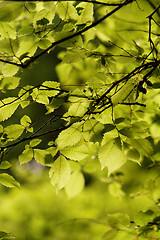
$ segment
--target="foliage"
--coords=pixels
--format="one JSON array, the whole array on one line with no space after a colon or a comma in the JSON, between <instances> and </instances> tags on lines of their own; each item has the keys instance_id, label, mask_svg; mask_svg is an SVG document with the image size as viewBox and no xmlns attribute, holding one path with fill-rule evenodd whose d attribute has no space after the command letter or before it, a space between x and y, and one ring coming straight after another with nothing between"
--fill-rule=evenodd
<instances>
[{"instance_id":1,"label":"foliage","mask_svg":"<svg viewBox=\"0 0 160 240\"><path fill-rule=\"evenodd\" d=\"M110 192L121 196L125 195L118 175L124 175L123 170L128 163L136 163L145 168L158 169L159 165L159 86L159 69L160 61L159 56L160 46L159 42L160 14L160 6L157 1L147 0L128 0L116 2L96 1L7 1L0 1L0 68L1 73L0 80L1 95L0 106L0 141L1 157L0 166L2 170L0 174L0 182L7 187L19 187L19 183L10 174L10 167L14 165L10 153L17 149L22 149L20 155L18 150L16 157L22 165L34 160L49 169L49 178L57 191L64 189L70 199L82 191L86 183L86 175L93 175L102 179L110 179L109 188ZM102 235L101 240L110 239L159 239L160 235L159 226L159 192L158 187L159 179L158 170L144 185L139 194L148 196L158 208L154 209L150 208L145 211L141 211L131 218L129 214L117 212L108 214L105 223L109 230ZM45 79L38 83L32 79L32 83L24 81L23 74L31 68L46 54L50 54L57 50L60 62L56 67L57 79ZM35 106L41 106L42 111L38 113L38 120L35 120L31 114Z\"/></svg>"}]
</instances>

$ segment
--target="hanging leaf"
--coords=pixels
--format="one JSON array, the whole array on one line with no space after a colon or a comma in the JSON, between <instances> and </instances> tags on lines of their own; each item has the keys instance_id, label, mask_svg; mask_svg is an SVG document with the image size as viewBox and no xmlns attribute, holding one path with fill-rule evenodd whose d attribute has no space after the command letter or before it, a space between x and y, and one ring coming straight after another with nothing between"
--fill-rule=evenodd
<instances>
[{"instance_id":1,"label":"hanging leaf","mask_svg":"<svg viewBox=\"0 0 160 240\"><path fill-rule=\"evenodd\" d=\"M19 85L20 78L18 77L4 77L0 82L0 87L2 91L4 91L14 89Z\"/></svg>"},{"instance_id":2,"label":"hanging leaf","mask_svg":"<svg viewBox=\"0 0 160 240\"><path fill-rule=\"evenodd\" d=\"M24 130L24 127L22 125L18 124L12 124L14 125L10 125L5 128L4 129L4 133L8 135L6 136L10 139L14 139L12 140L19 138L17 137L21 136Z\"/></svg>"},{"instance_id":3,"label":"hanging leaf","mask_svg":"<svg viewBox=\"0 0 160 240\"><path fill-rule=\"evenodd\" d=\"M6 63L2 68L2 74L7 77L9 76L13 76L18 72L19 68L18 66Z\"/></svg>"},{"instance_id":4,"label":"hanging leaf","mask_svg":"<svg viewBox=\"0 0 160 240\"><path fill-rule=\"evenodd\" d=\"M108 175L109 175L113 172L118 169L125 163L127 159L122 150L121 145L119 138L116 138L111 140L102 146L99 151L98 155L101 165L101 167L102 169L106 167L108 168Z\"/></svg>"},{"instance_id":5,"label":"hanging leaf","mask_svg":"<svg viewBox=\"0 0 160 240\"><path fill-rule=\"evenodd\" d=\"M81 130L82 128L82 124L80 123L75 123L71 125L68 129L64 130L59 134L57 139L56 142L58 146L59 149L62 149L66 147L75 145L77 143L81 140L82 136Z\"/></svg>"},{"instance_id":6,"label":"hanging leaf","mask_svg":"<svg viewBox=\"0 0 160 240\"><path fill-rule=\"evenodd\" d=\"M69 164L65 157L61 156L54 162L54 163L51 168L49 174L49 176L51 180L52 185L54 186L59 190L65 187L70 177L71 171L70 165Z\"/></svg>"},{"instance_id":7,"label":"hanging leaf","mask_svg":"<svg viewBox=\"0 0 160 240\"><path fill-rule=\"evenodd\" d=\"M83 190L85 183L84 177L82 173L78 171L74 172L71 175L70 179L65 187L65 191L66 191L68 197L71 198L75 197L76 196Z\"/></svg>"},{"instance_id":8,"label":"hanging leaf","mask_svg":"<svg viewBox=\"0 0 160 240\"><path fill-rule=\"evenodd\" d=\"M2 161L0 165L0 169L7 169L11 167L12 165L7 161Z\"/></svg>"},{"instance_id":9,"label":"hanging leaf","mask_svg":"<svg viewBox=\"0 0 160 240\"><path fill-rule=\"evenodd\" d=\"M25 150L21 153L23 154L19 155L19 159L18 157L20 164L22 164L26 163L32 160L33 158L33 150L28 146L30 145L26 145L25 148Z\"/></svg>"},{"instance_id":10,"label":"hanging leaf","mask_svg":"<svg viewBox=\"0 0 160 240\"><path fill-rule=\"evenodd\" d=\"M49 153L45 150L39 149L34 149L34 159L40 164L44 166L46 165L45 162L45 156Z\"/></svg>"},{"instance_id":11,"label":"hanging leaf","mask_svg":"<svg viewBox=\"0 0 160 240\"><path fill-rule=\"evenodd\" d=\"M20 100L16 100L18 99L14 97L8 97L10 98L6 98L0 101L0 121L2 121L6 120L12 116L15 111L18 107L20 103Z\"/></svg>"},{"instance_id":12,"label":"hanging leaf","mask_svg":"<svg viewBox=\"0 0 160 240\"><path fill-rule=\"evenodd\" d=\"M5 186L11 188L15 187L20 188L20 184L10 175L5 173L1 173L0 176L0 183Z\"/></svg>"}]
</instances>

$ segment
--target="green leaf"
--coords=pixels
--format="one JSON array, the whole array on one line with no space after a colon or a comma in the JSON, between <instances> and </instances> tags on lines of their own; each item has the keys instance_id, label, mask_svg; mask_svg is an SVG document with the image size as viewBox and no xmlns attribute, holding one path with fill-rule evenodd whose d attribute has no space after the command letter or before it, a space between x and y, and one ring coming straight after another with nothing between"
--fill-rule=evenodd
<instances>
[{"instance_id":1,"label":"green leaf","mask_svg":"<svg viewBox=\"0 0 160 240\"><path fill-rule=\"evenodd\" d=\"M34 149L34 159L40 164L44 166L46 165L45 162L45 156L49 153L45 150L39 149Z\"/></svg>"},{"instance_id":2,"label":"green leaf","mask_svg":"<svg viewBox=\"0 0 160 240\"><path fill-rule=\"evenodd\" d=\"M11 167L12 165L7 161L2 161L0 165L0 169L7 169Z\"/></svg>"},{"instance_id":3,"label":"green leaf","mask_svg":"<svg viewBox=\"0 0 160 240\"><path fill-rule=\"evenodd\" d=\"M68 115L71 116L77 116L82 117L87 111L89 105L88 101L86 101L82 100L82 101L75 103L73 103L70 107L68 111Z\"/></svg>"},{"instance_id":4,"label":"green leaf","mask_svg":"<svg viewBox=\"0 0 160 240\"><path fill-rule=\"evenodd\" d=\"M71 49L72 50L66 52L63 58L63 59L62 63L66 63L68 64L77 62L81 60L85 57L85 53L80 49L75 48Z\"/></svg>"},{"instance_id":5,"label":"green leaf","mask_svg":"<svg viewBox=\"0 0 160 240\"><path fill-rule=\"evenodd\" d=\"M39 94L35 99L35 101L42 104L47 105L49 104L49 100L47 96L45 95Z\"/></svg>"},{"instance_id":6,"label":"green leaf","mask_svg":"<svg viewBox=\"0 0 160 240\"><path fill-rule=\"evenodd\" d=\"M104 125L99 122L98 122L94 119L89 119L86 121L85 122L83 126L83 136L86 141L90 141L97 142L101 141L101 140L103 136L104 129Z\"/></svg>"},{"instance_id":7,"label":"green leaf","mask_svg":"<svg viewBox=\"0 0 160 240\"><path fill-rule=\"evenodd\" d=\"M7 39L0 40L0 48L1 54L5 55L3 56L8 56L10 59L10 57L14 57L17 52L19 48L19 43L18 39L14 39L16 40L5 38ZM3 67L4 68L4 71L5 73L5 69L6 67L5 68L4 67L7 64L7 66L10 65L11 65L13 64L9 64L6 63L4 66L2 65L2 69ZM14 70L15 72L14 66L14 64L13 67L12 71ZM16 65L15 67L17 67Z\"/></svg>"},{"instance_id":8,"label":"green leaf","mask_svg":"<svg viewBox=\"0 0 160 240\"><path fill-rule=\"evenodd\" d=\"M15 111L18 107L20 103L20 100L16 100L18 99L15 97L9 97L7 98L6 98L0 101L0 121L2 121L6 120L11 117L14 113Z\"/></svg>"},{"instance_id":9,"label":"green leaf","mask_svg":"<svg viewBox=\"0 0 160 240\"><path fill-rule=\"evenodd\" d=\"M14 139L13 140L18 138L23 133L24 129L24 127L22 125L18 124L12 124L14 125L10 125L5 128L4 129L4 133L8 135L6 136L10 139Z\"/></svg>"},{"instance_id":10,"label":"green leaf","mask_svg":"<svg viewBox=\"0 0 160 240\"><path fill-rule=\"evenodd\" d=\"M33 158L33 151L27 144L25 148L25 150L21 153L23 154L19 155L19 159L18 157L20 164L22 164L26 163L32 160Z\"/></svg>"},{"instance_id":11,"label":"green leaf","mask_svg":"<svg viewBox=\"0 0 160 240\"><path fill-rule=\"evenodd\" d=\"M60 18L68 20L69 19L77 19L78 15L76 10L72 3L66 2L58 2L57 7L57 13L59 14Z\"/></svg>"},{"instance_id":12,"label":"green leaf","mask_svg":"<svg viewBox=\"0 0 160 240\"><path fill-rule=\"evenodd\" d=\"M6 78L2 78L2 80L0 82L0 87L2 91L4 91L14 89L19 85L20 78L18 77L4 77Z\"/></svg>"},{"instance_id":13,"label":"green leaf","mask_svg":"<svg viewBox=\"0 0 160 240\"><path fill-rule=\"evenodd\" d=\"M31 120L29 116L25 115L21 118L20 122L22 126L27 127L31 124L32 121Z\"/></svg>"},{"instance_id":14,"label":"green leaf","mask_svg":"<svg viewBox=\"0 0 160 240\"><path fill-rule=\"evenodd\" d=\"M38 47L42 49L47 49L50 45L51 47L51 42L47 39L41 39L38 43Z\"/></svg>"},{"instance_id":15,"label":"green leaf","mask_svg":"<svg viewBox=\"0 0 160 240\"><path fill-rule=\"evenodd\" d=\"M2 74L7 77L12 76L13 76L18 72L19 68L18 66L6 63L2 68Z\"/></svg>"},{"instance_id":16,"label":"green leaf","mask_svg":"<svg viewBox=\"0 0 160 240\"><path fill-rule=\"evenodd\" d=\"M121 145L119 138L116 138L111 140L102 146L99 151L98 155L101 165L101 167L102 169L106 167L108 168L108 175L109 175L113 172L118 169L125 163L127 159L122 150Z\"/></svg>"},{"instance_id":17,"label":"green leaf","mask_svg":"<svg viewBox=\"0 0 160 240\"><path fill-rule=\"evenodd\" d=\"M10 23L6 22L1 22L0 27L0 31L1 39L9 38L11 39L15 39L16 37L16 31L15 29Z\"/></svg>"},{"instance_id":18,"label":"green leaf","mask_svg":"<svg viewBox=\"0 0 160 240\"><path fill-rule=\"evenodd\" d=\"M53 186L56 186L57 190L59 190L65 187L70 177L71 171L70 165L69 164L65 157L61 156L54 162L54 163L51 168L49 174L50 179Z\"/></svg>"},{"instance_id":19,"label":"green leaf","mask_svg":"<svg viewBox=\"0 0 160 240\"><path fill-rule=\"evenodd\" d=\"M23 2L17 3L19 2L4 1L2 2L1 0L0 5L0 21L2 21L7 22L12 21L19 17L19 16L23 10L24 4L23 6Z\"/></svg>"},{"instance_id":20,"label":"green leaf","mask_svg":"<svg viewBox=\"0 0 160 240\"><path fill-rule=\"evenodd\" d=\"M108 214L106 218L107 221L110 226L117 229L121 229L128 228L130 224L130 220L129 216L125 213L115 213L111 214Z\"/></svg>"},{"instance_id":21,"label":"green leaf","mask_svg":"<svg viewBox=\"0 0 160 240\"><path fill-rule=\"evenodd\" d=\"M39 93L49 97L53 97L57 95L59 93L60 85L58 82L52 81L46 81L42 83L42 85L39 89Z\"/></svg>"},{"instance_id":22,"label":"green leaf","mask_svg":"<svg viewBox=\"0 0 160 240\"><path fill-rule=\"evenodd\" d=\"M144 156L149 157L150 157L153 151L153 149L151 143L146 139L127 139L127 142L133 147L141 154Z\"/></svg>"},{"instance_id":23,"label":"green leaf","mask_svg":"<svg viewBox=\"0 0 160 240\"><path fill-rule=\"evenodd\" d=\"M34 28L31 26L25 26L21 28L18 33L19 36L28 35L33 33L34 32Z\"/></svg>"},{"instance_id":24,"label":"green leaf","mask_svg":"<svg viewBox=\"0 0 160 240\"><path fill-rule=\"evenodd\" d=\"M93 4L89 3L86 3L82 2L81 4L80 2L77 6L77 8L81 8L82 10L80 13L77 23L77 25L82 24L86 24L88 22L92 22L93 20Z\"/></svg>"},{"instance_id":25,"label":"green leaf","mask_svg":"<svg viewBox=\"0 0 160 240\"><path fill-rule=\"evenodd\" d=\"M48 24L54 17L54 12L50 11L46 9L43 9L41 10L35 14L33 21L34 28L35 27L39 24L42 25Z\"/></svg>"},{"instance_id":26,"label":"green leaf","mask_svg":"<svg viewBox=\"0 0 160 240\"><path fill-rule=\"evenodd\" d=\"M144 226L148 224L148 222L151 222L153 220L154 216L155 216L153 211L152 210L148 210L143 212L141 211L135 214L137 215L134 216L134 220L137 225Z\"/></svg>"},{"instance_id":27,"label":"green leaf","mask_svg":"<svg viewBox=\"0 0 160 240\"><path fill-rule=\"evenodd\" d=\"M34 139L30 141L30 146L33 147L37 146L39 144L41 144L39 143L43 140L39 139Z\"/></svg>"},{"instance_id":28,"label":"green leaf","mask_svg":"<svg viewBox=\"0 0 160 240\"><path fill-rule=\"evenodd\" d=\"M132 161L134 161L138 163L139 165L140 163L140 156L139 152L135 149L129 149L127 152L126 156L127 158L128 159Z\"/></svg>"},{"instance_id":29,"label":"green leaf","mask_svg":"<svg viewBox=\"0 0 160 240\"><path fill-rule=\"evenodd\" d=\"M20 184L10 175L5 173L1 173L3 174L0 174L0 183L5 186L11 188L15 187L20 188Z\"/></svg>"},{"instance_id":30,"label":"green leaf","mask_svg":"<svg viewBox=\"0 0 160 240\"><path fill-rule=\"evenodd\" d=\"M116 93L112 96L111 101L112 99L112 104L115 105L119 104L117 103L122 103L130 94L133 90L135 85L134 82L134 80L130 79L132 80L130 80L118 89Z\"/></svg>"},{"instance_id":31,"label":"green leaf","mask_svg":"<svg viewBox=\"0 0 160 240\"><path fill-rule=\"evenodd\" d=\"M122 187L120 183L118 182L113 182L109 184L108 189L109 193L114 197L122 199L120 198L124 197L125 193L122 189Z\"/></svg>"},{"instance_id":32,"label":"green leaf","mask_svg":"<svg viewBox=\"0 0 160 240\"><path fill-rule=\"evenodd\" d=\"M82 173L79 171L75 171L77 172L73 172L71 175L70 179L65 187L65 191L66 191L68 197L71 198L75 197L76 196L83 190L85 183L84 177Z\"/></svg>"},{"instance_id":33,"label":"green leaf","mask_svg":"<svg viewBox=\"0 0 160 240\"><path fill-rule=\"evenodd\" d=\"M73 124L69 127L70 128L64 130L59 134L57 139L56 142L58 146L59 149L62 149L66 147L75 145L77 143L81 140L82 136L81 130L82 128L82 124L80 123L75 123Z\"/></svg>"},{"instance_id":34,"label":"green leaf","mask_svg":"<svg viewBox=\"0 0 160 240\"><path fill-rule=\"evenodd\" d=\"M94 159L95 159L97 154L97 144L95 144L92 142L82 142L81 144L81 142L79 143L74 146L65 148L61 150L61 153L66 157L72 160L79 161L89 157L91 159L89 160Z\"/></svg>"}]
</instances>

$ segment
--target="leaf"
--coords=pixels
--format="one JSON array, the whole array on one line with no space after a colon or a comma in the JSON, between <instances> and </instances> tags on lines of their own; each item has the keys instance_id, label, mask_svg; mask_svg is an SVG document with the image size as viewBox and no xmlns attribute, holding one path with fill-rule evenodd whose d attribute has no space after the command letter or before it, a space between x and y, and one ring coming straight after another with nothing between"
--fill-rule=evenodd
<instances>
[{"instance_id":1,"label":"leaf","mask_svg":"<svg viewBox=\"0 0 160 240\"><path fill-rule=\"evenodd\" d=\"M18 158L21 165L22 164L23 164L28 162L32 160L33 158L33 151L27 144L25 148L26 149L22 152L21 156L20 154Z\"/></svg>"},{"instance_id":2,"label":"leaf","mask_svg":"<svg viewBox=\"0 0 160 240\"><path fill-rule=\"evenodd\" d=\"M69 116L77 116L82 117L87 111L89 105L88 101L83 101L85 100L78 102L77 103L73 103L69 108L68 113Z\"/></svg>"},{"instance_id":3,"label":"leaf","mask_svg":"<svg viewBox=\"0 0 160 240\"><path fill-rule=\"evenodd\" d=\"M111 97L112 103L113 105L117 105L119 103L123 102L130 94L133 90L135 85L134 86L134 82L132 79L130 80L121 87L118 90L112 97L112 99Z\"/></svg>"},{"instance_id":4,"label":"leaf","mask_svg":"<svg viewBox=\"0 0 160 240\"><path fill-rule=\"evenodd\" d=\"M0 169L7 169L11 167L12 165L7 161L2 161L0 165Z\"/></svg>"},{"instance_id":5,"label":"leaf","mask_svg":"<svg viewBox=\"0 0 160 240\"><path fill-rule=\"evenodd\" d=\"M106 221L107 219L108 224L112 227L117 229L121 229L128 228L130 224L130 220L129 216L125 213L114 213L112 214L107 214Z\"/></svg>"},{"instance_id":6,"label":"leaf","mask_svg":"<svg viewBox=\"0 0 160 240\"><path fill-rule=\"evenodd\" d=\"M85 57L85 53L80 49L75 48L71 49L72 50L66 52L63 58L63 59L62 63L66 63L68 64L77 62L81 60Z\"/></svg>"},{"instance_id":7,"label":"leaf","mask_svg":"<svg viewBox=\"0 0 160 240\"><path fill-rule=\"evenodd\" d=\"M83 9L82 10L80 13L77 23L77 25L82 24L86 24L88 22L92 22L93 20L93 4L89 3L87 3L81 2L83 3L79 3L77 6L77 8Z\"/></svg>"},{"instance_id":8,"label":"leaf","mask_svg":"<svg viewBox=\"0 0 160 240\"><path fill-rule=\"evenodd\" d=\"M91 159L89 160L94 159L95 159L97 154L97 150L98 144L94 144L93 142L88 142L82 143L84 142L80 143L82 142L78 143L77 145L70 147L65 148L61 150L61 153L66 157L72 160L79 161L89 157Z\"/></svg>"},{"instance_id":9,"label":"leaf","mask_svg":"<svg viewBox=\"0 0 160 240\"><path fill-rule=\"evenodd\" d=\"M139 165L140 163L140 156L139 152L135 149L129 149L127 152L126 156L129 160L137 162Z\"/></svg>"},{"instance_id":10,"label":"leaf","mask_svg":"<svg viewBox=\"0 0 160 240\"><path fill-rule=\"evenodd\" d=\"M14 89L19 85L20 78L18 77L4 77L0 82L0 87L2 91L4 91Z\"/></svg>"},{"instance_id":11,"label":"leaf","mask_svg":"<svg viewBox=\"0 0 160 240\"><path fill-rule=\"evenodd\" d=\"M45 162L45 156L49 153L45 150L39 149L34 149L34 159L40 164L44 166L46 165Z\"/></svg>"},{"instance_id":12,"label":"leaf","mask_svg":"<svg viewBox=\"0 0 160 240\"><path fill-rule=\"evenodd\" d=\"M108 175L109 175L113 172L121 167L126 161L127 160L122 150L121 145L119 138L116 138L111 140L102 146L99 151L98 155L101 165L101 169L105 168L106 166L108 169Z\"/></svg>"},{"instance_id":13,"label":"leaf","mask_svg":"<svg viewBox=\"0 0 160 240\"><path fill-rule=\"evenodd\" d=\"M23 134L24 128L22 125L18 124L12 124L14 125L10 125L5 128L4 129L4 133L8 135L6 136L10 139L17 139L20 135L21 137L22 132Z\"/></svg>"},{"instance_id":14,"label":"leaf","mask_svg":"<svg viewBox=\"0 0 160 240\"><path fill-rule=\"evenodd\" d=\"M144 226L148 224L148 222L150 222L154 219L154 215L155 216L153 211L152 210L148 210L143 212L141 211L135 214L137 215L134 216L134 220L137 225Z\"/></svg>"},{"instance_id":15,"label":"leaf","mask_svg":"<svg viewBox=\"0 0 160 240\"><path fill-rule=\"evenodd\" d=\"M41 39L38 43L38 47L42 49L47 49L51 44L51 42L47 39Z\"/></svg>"},{"instance_id":16,"label":"leaf","mask_svg":"<svg viewBox=\"0 0 160 240\"><path fill-rule=\"evenodd\" d=\"M0 121L2 121L6 120L12 116L15 111L18 107L20 103L20 100L16 100L18 99L15 97L10 97L6 98L0 101Z\"/></svg>"},{"instance_id":17,"label":"leaf","mask_svg":"<svg viewBox=\"0 0 160 240\"><path fill-rule=\"evenodd\" d=\"M71 198L75 197L76 196L83 190L85 183L84 177L82 173L79 171L75 171L77 172L73 172L71 175L70 179L65 187L65 191L66 191L68 197Z\"/></svg>"},{"instance_id":18,"label":"leaf","mask_svg":"<svg viewBox=\"0 0 160 240\"><path fill-rule=\"evenodd\" d=\"M45 95L39 94L35 99L35 101L42 104L47 105L49 104L49 100L47 96Z\"/></svg>"},{"instance_id":19,"label":"leaf","mask_svg":"<svg viewBox=\"0 0 160 240\"><path fill-rule=\"evenodd\" d=\"M53 186L56 186L57 190L59 190L65 187L70 177L71 171L70 165L69 164L65 157L61 156L54 162L54 163L51 168L49 174L50 179Z\"/></svg>"},{"instance_id":20,"label":"leaf","mask_svg":"<svg viewBox=\"0 0 160 240\"><path fill-rule=\"evenodd\" d=\"M20 188L20 184L10 175L5 173L1 173L0 176L0 183L5 186L11 188L15 187Z\"/></svg>"},{"instance_id":21,"label":"leaf","mask_svg":"<svg viewBox=\"0 0 160 240\"><path fill-rule=\"evenodd\" d=\"M109 184L108 189L109 193L114 197L122 199L120 198L124 197L125 193L122 189L122 187L120 183L116 182L113 182Z\"/></svg>"},{"instance_id":22,"label":"leaf","mask_svg":"<svg viewBox=\"0 0 160 240\"><path fill-rule=\"evenodd\" d=\"M86 121L85 122L83 126L83 136L86 141L90 141L97 142L101 141L103 135L104 129L104 125L99 122L98 122L94 119L89 119Z\"/></svg>"},{"instance_id":23,"label":"leaf","mask_svg":"<svg viewBox=\"0 0 160 240\"><path fill-rule=\"evenodd\" d=\"M17 3L19 2L4 1L2 2L1 0L0 5L0 21L8 22L14 20L18 17L19 17L19 16L23 10L24 4L23 6L23 2Z\"/></svg>"},{"instance_id":24,"label":"leaf","mask_svg":"<svg viewBox=\"0 0 160 240\"><path fill-rule=\"evenodd\" d=\"M82 124L80 123L75 123L73 124L69 127L70 128L64 130L59 134L57 139L56 142L58 146L59 149L62 149L66 147L75 145L77 143L81 140L82 136L81 130L82 128Z\"/></svg>"},{"instance_id":25,"label":"leaf","mask_svg":"<svg viewBox=\"0 0 160 240\"><path fill-rule=\"evenodd\" d=\"M27 127L31 124L32 121L31 120L29 116L25 115L21 118L20 122L22 126Z\"/></svg>"},{"instance_id":26,"label":"leaf","mask_svg":"<svg viewBox=\"0 0 160 240\"><path fill-rule=\"evenodd\" d=\"M146 139L127 139L127 142L133 147L141 154L144 156L149 157L150 157L153 151L153 149L150 142Z\"/></svg>"},{"instance_id":27,"label":"leaf","mask_svg":"<svg viewBox=\"0 0 160 240\"><path fill-rule=\"evenodd\" d=\"M1 39L9 38L11 39L15 39L16 37L16 31L15 29L10 23L6 22L1 22L0 27L0 31Z\"/></svg>"},{"instance_id":28,"label":"leaf","mask_svg":"<svg viewBox=\"0 0 160 240\"><path fill-rule=\"evenodd\" d=\"M48 24L54 17L54 12L50 11L46 9L43 9L41 10L34 15L33 24L35 28L38 24L43 25Z\"/></svg>"},{"instance_id":29,"label":"leaf","mask_svg":"<svg viewBox=\"0 0 160 240\"><path fill-rule=\"evenodd\" d=\"M21 28L18 33L19 36L28 35L33 33L34 32L34 28L31 26L25 26Z\"/></svg>"},{"instance_id":30,"label":"leaf","mask_svg":"<svg viewBox=\"0 0 160 240\"><path fill-rule=\"evenodd\" d=\"M1 70L3 75L7 77L12 76L13 76L18 72L19 68L18 66L11 64L5 63L7 64L3 64L5 65L1 68L3 69Z\"/></svg>"},{"instance_id":31,"label":"leaf","mask_svg":"<svg viewBox=\"0 0 160 240\"><path fill-rule=\"evenodd\" d=\"M15 56L15 53L16 55L19 48L19 43L18 39L14 39L16 40L5 38L7 39L0 40L0 46L1 54L2 54L9 57L9 58ZM8 64L7 63L3 66L2 64L2 68L3 67L7 64L7 65L11 65L13 64ZM14 69L14 64L13 67Z\"/></svg>"},{"instance_id":32,"label":"leaf","mask_svg":"<svg viewBox=\"0 0 160 240\"><path fill-rule=\"evenodd\" d=\"M39 139L34 139L30 141L30 146L33 147L37 146L39 144L41 144L39 143L43 140Z\"/></svg>"},{"instance_id":33,"label":"leaf","mask_svg":"<svg viewBox=\"0 0 160 240\"><path fill-rule=\"evenodd\" d=\"M67 19L65 20L72 19L77 19L78 15L76 10L72 3L66 2L58 2L57 7L57 12L59 15L61 19Z\"/></svg>"},{"instance_id":34,"label":"leaf","mask_svg":"<svg viewBox=\"0 0 160 240\"><path fill-rule=\"evenodd\" d=\"M46 81L44 82L43 82L41 87L39 89L39 93L49 97L53 97L57 95L58 94L60 90L59 91L60 87L60 84L58 82L52 81Z\"/></svg>"}]
</instances>

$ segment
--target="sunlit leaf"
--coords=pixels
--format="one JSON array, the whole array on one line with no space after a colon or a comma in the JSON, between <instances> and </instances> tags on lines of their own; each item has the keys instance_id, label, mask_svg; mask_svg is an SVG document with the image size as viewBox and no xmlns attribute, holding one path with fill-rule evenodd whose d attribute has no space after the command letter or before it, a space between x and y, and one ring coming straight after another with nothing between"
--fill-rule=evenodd
<instances>
[{"instance_id":1,"label":"sunlit leaf","mask_svg":"<svg viewBox=\"0 0 160 240\"><path fill-rule=\"evenodd\" d=\"M15 187L20 188L20 184L10 175L5 173L1 173L0 176L0 183L5 186L10 188L14 188Z\"/></svg>"},{"instance_id":2,"label":"sunlit leaf","mask_svg":"<svg viewBox=\"0 0 160 240\"><path fill-rule=\"evenodd\" d=\"M113 172L121 167L126 161L126 157L122 150L120 142L120 140L116 138L116 139L111 140L107 143L105 144L100 148L98 156L101 163L101 167L102 169L106 167L108 168L108 175L109 175Z\"/></svg>"},{"instance_id":3,"label":"sunlit leaf","mask_svg":"<svg viewBox=\"0 0 160 240\"><path fill-rule=\"evenodd\" d=\"M0 121L2 121L6 120L11 117L14 113L15 111L18 107L20 103L20 100L16 100L18 99L14 97L9 97L4 99L3 98L3 102L1 99L0 106Z\"/></svg>"},{"instance_id":4,"label":"sunlit leaf","mask_svg":"<svg viewBox=\"0 0 160 240\"><path fill-rule=\"evenodd\" d=\"M81 129L82 127L81 123L76 123L72 124L68 129L62 131L59 135L57 139L57 144L60 149L62 149L68 146L72 146L79 142L81 140L82 136Z\"/></svg>"},{"instance_id":5,"label":"sunlit leaf","mask_svg":"<svg viewBox=\"0 0 160 240\"><path fill-rule=\"evenodd\" d=\"M54 187L55 185L58 190L59 190L65 187L70 177L71 171L70 165L69 164L65 157L61 156L54 162L54 163L50 170L49 174L51 181L51 182Z\"/></svg>"},{"instance_id":6,"label":"sunlit leaf","mask_svg":"<svg viewBox=\"0 0 160 240\"><path fill-rule=\"evenodd\" d=\"M85 182L84 177L82 173L78 171L74 172L71 175L70 179L67 184L65 188L65 190L69 198L72 198L79 194L83 189L84 187Z\"/></svg>"}]
</instances>

